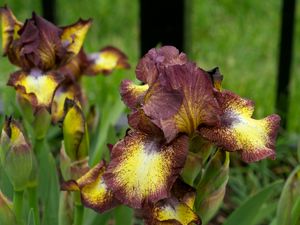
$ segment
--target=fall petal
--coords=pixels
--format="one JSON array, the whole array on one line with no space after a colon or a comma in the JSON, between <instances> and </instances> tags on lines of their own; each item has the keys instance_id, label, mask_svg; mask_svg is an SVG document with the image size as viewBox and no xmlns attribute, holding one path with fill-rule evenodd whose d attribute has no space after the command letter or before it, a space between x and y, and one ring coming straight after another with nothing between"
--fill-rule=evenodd
<instances>
[{"instance_id":1,"label":"fall petal","mask_svg":"<svg viewBox=\"0 0 300 225\"><path fill-rule=\"evenodd\" d=\"M142 102L145 95L149 87L147 84L143 85L137 85L132 82L133 81L127 80L123 80L121 84L120 91L122 98L123 101L129 108L134 109L138 107Z\"/></svg>"},{"instance_id":2,"label":"fall petal","mask_svg":"<svg viewBox=\"0 0 300 225\"><path fill-rule=\"evenodd\" d=\"M38 108L45 107L50 111L52 101L55 91L62 79L59 75L54 72L49 72L45 74L38 70L31 70L29 74L23 71L18 71L12 74L11 75L7 84L14 87L21 96L29 101L36 110L36 112Z\"/></svg>"},{"instance_id":3,"label":"fall petal","mask_svg":"<svg viewBox=\"0 0 300 225\"><path fill-rule=\"evenodd\" d=\"M111 73L114 69L126 69L130 68L130 66L127 60L128 60L126 55L118 49L114 47L110 46L109 46L102 49L98 52L89 54L87 57L88 57L88 64L85 73L89 75L95 75L100 73L107 74Z\"/></svg>"},{"instance_id":4,"label":"fall petal","mask_svg":"<svg viewBox=\"0 0 300 225\"><path fill-rule=\"evenodd\" d=\"M254 108L253 102L239 97L238 95L228 91L221 92L216 92L216 96L224 114L221 117L221 125L214 127L204 127L199 129L201 135L205 138L209 140L228 151L240 151L242 158L245 162L252 162L260 160L267 157L275 158L275 140L279 126L280 118L278 115L272 115L260 120L256 120L251 118Z\"/></svg>"},{"instance_id":5,"label":"fall petal","mask_svg":"<svg viewBox=\"0 0 300 225\"><path fill-rule=\"evenodd\" d=\"M187 136L180 136L168 145L162 143L151 136L137 131L134 131L129 133L126 137L115 145L112 150L111 157L111 161L106 172L104 174L104 179L108 186L111 188L115 195L121 202L134 208L141 208L145 204L159 200L168 196L173 183L174 183L181 170L184 163L187 152L188 139Z\"/></svg>"},{"instance_id":6,"label":"fall petal","mask_svg":"<svg viewBox=\"0 0 300 225\"><path fill-rule=\"evenodd\" d=\"M85 206L94 210L101 213L117 205L118 203L114 197L112 192L108 188L104 181L102 176L106 168L104 161L102 161L91 169L83 176L76 181L69 181L63 184L61 188L63 190L73 191L80 190L82 202Z\"/></svg>"},{"instance_id":7,"label":"fall petal","mask_svg":"<svg viewBox=\"0 0 300 225\"><path fill-rule=\"evenodd\" d=\"M12 46L10 46L13 40L19 38L18 32L20 29L22 25L22 23L17 20L10 9L6 6L0 8L0 13L2 24L1 22L2 30L2 46L4 55L6 55L8 51L8 49Z\"/></svg>"}]
</instances>

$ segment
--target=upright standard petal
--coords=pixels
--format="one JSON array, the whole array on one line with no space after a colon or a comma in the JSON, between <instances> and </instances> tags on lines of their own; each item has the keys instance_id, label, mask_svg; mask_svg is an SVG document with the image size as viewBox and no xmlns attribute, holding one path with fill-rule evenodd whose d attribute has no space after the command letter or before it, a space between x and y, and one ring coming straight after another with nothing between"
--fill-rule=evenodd
<instances>
[{"instance_id":1,"label":"upright standard petal","mask_svg":"<svg viewBox=\"0 0 300 225\"><path fill-rule=\"evenodd\" d=\"M92 75L96 75L101 73L106 74L112 73L111 72L115 69L129 69L130 67L127 56L121 51L115 47L109 46L102 49L98 52L92 53L87 55L88 62L87 66L85 70L85 74Z\"/></svg>"},{"instance_id":2,"label":"upright standard petal","mask_svg":"<svg viewBox=\"0 0 300 225\"><path fill-rule=\"evenodd\" d=\"M127 133L129 134L114 146L111 153L111 161L106 171L103 176L106 183L111 188L117 199L121 201L122 203L134 208L141 208L144 204L153 203L170 195L170 189L178 176L184 164L188 148L188 137L184 135L178 137L171 144L164 144L160 139L154 138L150 135L136 131Z\"/></svg>"},{"instance_id":3,"label":"upright standard petal","mask_svg":"<svg viewBox=\"0 0 300 225\"><path fill-rule=\"evenodd\" d=\"M112 208L118 204L118 201L114 197L113 193L108 187L103 179L103 174L106 169L106 165L104 161L102 161L99 163L83 176L76 181L72 180L65 182L61 187L62 190L71 191L80 191L82 203L87 207L92 209L100 213Z\"/></svg>"},{"instance_id":4,"label":"upright standard petal","mask_svg":"<svg viewBox=\"0 0 300 225\"><path fill-rule=\"evenodd\" d=\"M22 26L22 23L18 21L10 9L6 6L0 8L1 23L2 29L2 42L3 54L6 55L7 55L8 50L11 46L12 41L15 39L19 38L18 32Z\"/></svg>"},{"instance_id":5,"label":"upright standard petal","mask_svg":"<svg viewBox=\"0 0 300 225\"><path fill-rule=\"evenodd\" d=\"M180 53L179 50L172 46L163 46L163 47L156 49L154 48L150 50L149 51L139 62L136 69L136 74L138 79L143 82L149 85L152 85L158 77L159 75L159 69L163 67L166 67L172 65L181 65L187 62L187 58L185 54L184 53Z\"/></svg>"},{"instance_id":6,"label":"upright standard petal","mask_svg":"<svg viewBox=\"0 0 300 225\"><path fill-rule=\"evenodd\" d=\"M240 151L242 158L245 162L252 162L260 160L267 157L274 159L275 157L275 141L279 126L280 121L280 117L274 114L260 120L256 120L251 118L254 110L254 106L253 102L246 99L244 99L233 93L228 91L223 91L221 92L216 92L215 95L223 111L221 118L221 122L220 126L214 126L210 127L208 126L199 128L200 134L205 138L228 151Z\"/></svg>"},{"instance_id":7,"label":"upright standard petal","mask_svg":"<svg viewBox=\"0 0 300 225\"><path fill-rule=\"evenodd\" d=\"M20 37L19 42L15 43L16 51L20 48L19 52L21 61L22 67L27 70L37 66L40 70L46 71L55 68L59 63L65 52L59 38L62 32L62 30L43 18L33 13L32 18L26 21L23 27L19 30Z\"/></svg>"},{"instance_id":8,"label":"upright standard petal","mask_svg":"<svg viewBox=\"0 0 300 225\"><path fill-rule=\"evenodd\" d=\"M38 70L31 70L29 74L23 71L18 71L10 75L9 80L7 84L14 87L21 96L29 101L35 110L36 113L41 107L46 107L50 111L52 101L55 91L60 83L64 79L60 75L54 72L49 72L45 74Z\"/></svg>"},{"instance_id":9,"label":"upright standard petal","mask_svg":"<svg viewBox=\"0 0 300 225\"><path fill-rule=\"evenodd\" d=\"M69 56L65 59L66 63L70 57L77 55L82 47L85 37L92 23L92 19L84 20L80 19L79 21L71 25L61 28L63 29L63 33L61 35L61 41L63 45L66 49Z\"/></svg>"},{"instance_id":10,"label":"upright standard petal","mask_svg":"<svg viewBox=\"0 0 300 225\"><path fill-rule=\"evenodd\" d=\"M157 82L151 87L153 90L149 89L148 93L146 94L143 109L146 115L150 117L154 123L162 129L167 140L170 141L175 138L178 133L182 132L191 135L194 133L200 124L216 124L219 122L220 108L213 94L213 87L205 71L202 70L192 63L187 63L183 65L176 65L165 67ZM183 98L179 106L173 103L179 103L179 97ZM168 92L170 97L162 94ZM163 105L168 105L168 108L163 107ZM156 86L160 88L155 89Z\"/></svg>"}]
</instances>

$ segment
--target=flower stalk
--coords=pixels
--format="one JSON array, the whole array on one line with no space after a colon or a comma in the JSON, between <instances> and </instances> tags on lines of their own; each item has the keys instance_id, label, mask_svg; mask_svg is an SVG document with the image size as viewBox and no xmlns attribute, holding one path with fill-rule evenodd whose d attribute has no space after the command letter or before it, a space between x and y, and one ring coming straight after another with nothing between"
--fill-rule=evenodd
<instances>
[{"instance_id":1,"label":"flower stalk","mask_svg":"<svg viewBox=\"0 0 300 225\"><path fill-rule=\"evenodd\" d=\"M17 222L17 223L21 225L23 222L22 216L23 210L23 197L24 191L14 191L13 200L13 207Z\"/></svg>"}]
</instances>

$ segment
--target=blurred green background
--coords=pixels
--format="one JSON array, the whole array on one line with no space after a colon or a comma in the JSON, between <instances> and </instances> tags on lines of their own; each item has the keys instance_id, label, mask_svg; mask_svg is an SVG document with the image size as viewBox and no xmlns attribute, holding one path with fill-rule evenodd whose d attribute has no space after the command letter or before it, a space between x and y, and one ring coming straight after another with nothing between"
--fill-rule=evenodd
<instances>
[{"instance_id":1,"label":"blurred green background","mask_svg":"<svg viewBox=\"0 0 300 225\"><path fill-rule=\"evenodd\" d=\"M188 30L189 36L186 44L188 57L197 62L200 67L208 70L218 65L224 77L224 87L244 97L254 100L256 104L255 113L255 118L262 118L274 112L278 60L281 7L282 1L278 0L263 1L259 0L246 0L242 1L230 0L188 0L190 5ZM112 143L117 139L112 128L126 108L121 101L119 94L119 85L122 79L135 79L134 70L140 56L139 43L139 9L138 0L86 0L57 0L57 24L63 26L77 21L79 17L84 19L93 18L93 24L87 36L84 46L88 52L96 51L107 45L112 45L121 49L128 55L132 68L128 71L116 71L109 77L99 76L95 78L87 77L83 78L83 84L91 104L98 104L101 108L100 134L92 142L96 149L100 149L107 143ZM248 165L235 164L233 160L229 185L230 200L226 199L223 208L223 212L231 211L234 205L239 205L250 195L275 180L286 177L299 162L297 156L300 128L300 72L300 5L298 1L296 13L294 45L291 80L290 87L291 97L288 118L288 129L277 141L277 160L272 163L268 160ZM7 58L0 58L0 86L1 120L5 114L17 114L15 102L15 91L6 85L10 73L17 69L9 63ZM7 0L0 5L7 3L17 17L21 21L31 16L31 12L35 11L41 15L41 4L39 0ZM104 153L99 152L94 158L94 162L98 160Z\"/></svg>"}]
</instances>

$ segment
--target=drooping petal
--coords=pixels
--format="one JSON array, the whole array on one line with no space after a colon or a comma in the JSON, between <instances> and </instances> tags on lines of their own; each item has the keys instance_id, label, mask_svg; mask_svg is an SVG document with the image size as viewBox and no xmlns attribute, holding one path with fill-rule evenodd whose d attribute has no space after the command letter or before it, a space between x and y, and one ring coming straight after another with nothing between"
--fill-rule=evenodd
<instances>
[{"instance_id":1,"label":"drooping petal","mask_svg":"<svg viewBox=\"0 0 300 225\"><path fill-rule=\"evenodd\" d=\"M10 75L9 80L7 84L14 87L21 96L29 101L32 105L36 112L42 107L46 107L50 111L52 100L56 89L63 78L58 74L54 72L49 72L45 74L38 70L31 70L29 74L23 71L18 71Z\"/></svg>"},{"instance_id":2,"label":"drooping petal","mask_svg":"<svg viewBox=\"0 0 300 225\"><path fill-rule=\"evenodd\" d=\"M10 46L13 40L19 38L18 32L22 26L22 23L18 21L10 9L6 6L0 8L0 12L2 31L2 41L3 55L6 55L8 51L8 48L12 47Z\"/></svg>"},{"instance_id":3,"label":"drooping petal","mask_svg":"<svg viewBox=\"0 0 300 225\"><path fill-rule=\"evenodd\" d=\"M251 118L254 110L254 106L253 102L246 99L244 99L233 93L228 91L224 91L214 93L222 109L223 113L221 117L221 125L213 127L203 127L199 129L201 135L212 142L228 151L240 151L242 158L245 162L252 162L260 160L267 157L274 158L275 156L275 140L279 127L280 117L274 114L260 120L256 120Z\"/></svg>"},{"instance_id":4,"label":"drooping petal","mask_svg":"<svg viewBox=\"0 0 300 225\"><path fill-rule=\"evenodd\" d=\"M152 203L169 196L171 187L180 173L186 157L188 145L188 138L184 135L180 136L168 145L163 143L150 135L136 131L127 133L129 134L114 146L111 153L111 161L106 172L104 174L104 180L114 193L117 199L121 201L122 203L134 208L140 208L145 204Z\"/></svg>"},{"instance_id":5,"label":"drooping petal","mask_svg":"<svg viewBox=\"0 0 300 225\"><path fill-rule=\"evenodd\" d=\"M120 93L122 97L123 102L130 108L132 109L136 109L143 101L143 97L144 97L149 87L147 84L143 85L137 85L132 82L133 81L127 80L123 80L120 87Z\"/></svg>"},{"instance_id":6,"label":"drooping petal","mask_svg":"<svg viewBox=\"0 0 300 225\"><path fill-rule=\"evenodd\" d=\"M213 95L213 88L207 74L193 63L187 63L183 65L176 65L165 67L163 73L152 87L154 89L157 84L158 88L153 91L149 90L145 98L143 109L146 115L150 117L154 123L162 129L167 140L170 141L180 132L186 133L192 135L196 130L200 124L215 124L219 122L219 118L220 110L217 102ZM161 94L167 92L179 103L178 98L182 95L182 102L179 106L174 104L173 99ZM168 108L163 107L163 105L168 105ZM163 112L167 110L167 114ZM176 92L181 94L176 94Z\"/></svg>"},{"instance_id":7,"label":"drooping petal","mask_svg":"<svg viewBox=\"0 0 300 225\"><path fill-rule=\"evenodd\" d=\"M155 205L152 212L153 214L153 220L149 223L147 224L152 225L164 225L169 224L188 225L197 224L197 225L201 224L201 221L199 217L189 206L173 197L167 199L161 200L155 204Z\"/></svg>"},{"instance_id":8,"label":"drooping petal","mask_svg":"<svg viewBox=\"0 0 300 225\"><path fill-rule=\"evenodd\" d=\"M86 207L91 208L96 211L100 213L112 208L118 204L117 200L114 197L113 193L108 187L103 179L103 174L106 169L106 165L104 161L102 161L94 167L88 172L83 176L76 181L72 180L65 183L61 186L62 190L72 191L76 191L80 190L82 202Z\"/></svg>"},{"instance_id":9,"label":"drooping petal","mask_svg":"<svg viewBox=\"0 0 300 225\"><path fill-rule=\"evenodd\" d=\"M89 144L87 127L83 113L81 109L77 103L73 100L67 98L64 103L64 110L65 116L63 120L63 130L65 150L68 155L72 161L77 161L85 158L88 156Z\"/></svg>"},{"instance_id":10,"label":"drooping petal","mask_svg":"<svg viewBox=\"0 0 300 225\"><path fill-rule=\"evenodd\" d=\"M111 73L114 69L126 69L130 68L127 57L123 52L116 48L111 46L109 46L102 49L98 52L92 53L87 56L88 60L88 65L86 69L85 70L85 74L91 75L95 75L100 73L107 74Z\"/></svg>"},{"instance_id":11,"label":"drooping petal","mask_svg":"<svg viewBox=\"0 0 300 225\"><path fill-rule=\"evenodd\" d=\"M63 30L63 34L62 32L61 39L62 45L66 48L67 52L69 55L65 61L68 61L69 58L78 54L81 48L82 48L83 42L88 31L92 23L92 19L84 20L80 19L79 21L71 25L62 28Z\"/></svg>"},{"instance_id":12,"label":"drooping petal","mask_svg":"<svg viewBox=\"0 0 300 225\"><path fill-rule=\"evenodd\" d=\"M136 74L138 79L143 82L151 86L158 77L160 68L172 65L181 65L187 62L187 58L185 54L183 53L179 53L178 49L172 46L163 46L163 47L156 49L154 48L150 50L149 51L139 62L136 69Z\"/></svg>"}]
</instances>

